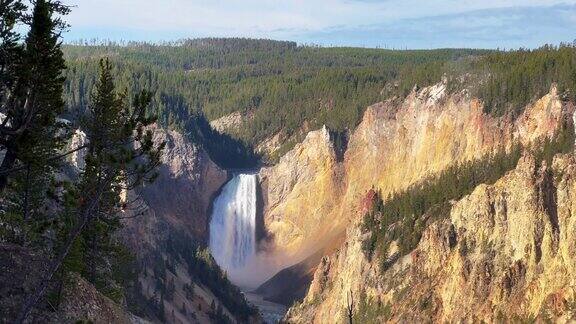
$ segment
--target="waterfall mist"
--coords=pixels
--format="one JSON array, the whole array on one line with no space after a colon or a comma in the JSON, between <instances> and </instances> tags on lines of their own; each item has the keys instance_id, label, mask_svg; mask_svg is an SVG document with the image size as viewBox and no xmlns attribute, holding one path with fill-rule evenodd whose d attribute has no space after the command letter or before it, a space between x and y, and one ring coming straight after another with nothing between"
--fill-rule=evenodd
<instances>
[{"instance_id":1,"label":"waterfall mist","mask_svg":"<svg viewBox=\"0 0 576 324\"><path fill-rule=\"evenodd\" d=\"M210 233L209 248L214 258L221 268L226 271L229 279L238 286L248 290L254 289L271 277L288 262L287 258L278 254L257 253L257 224L258 206L257 201L258 179L256 174L237 174L224 186L220 194L214 201L210 224Z\"/></svg>"}]
</instances>

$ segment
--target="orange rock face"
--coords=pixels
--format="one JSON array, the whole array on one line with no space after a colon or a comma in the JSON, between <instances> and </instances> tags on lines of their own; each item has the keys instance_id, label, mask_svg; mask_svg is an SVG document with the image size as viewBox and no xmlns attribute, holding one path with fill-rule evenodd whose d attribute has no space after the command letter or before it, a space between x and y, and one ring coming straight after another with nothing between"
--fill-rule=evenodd
<instances>
[{"instance_id":1,"label":"orange rock face","mask_svg":"<svg viewBox=\"0 0 576 324\"><path fill-rule=\"evenodd\" d=\"M364 195L371 189L378 191L385 197L390 193L405 189L425 177L436 174L455 164L480 158L504 149L510 149L515 142L528 145L536 140L553 135L565 117L572 114L562 104L554 88L544 97L526 109L524 114L513 122L505 118L494 118L483 113L482 103L464 93L445 96L445 85L441 83L411 94L401 102L389 101L377 104L368 108L362 121L350 138L343 163L336 160L334 147L327 129L310 132L304 141L283 157L277 165L261 171L260 177L264 185L265 213L265 225L277 248L297 259L313 252L317 247L356 220Z\"/></svg>"},{"instance_id":2,"label":"orange rock face","mask_svg":"<svg viewBox=\"0 0 576 324\"><path fill-rule=\"evenodd\" d=\"M566 285L566 281L557 286L544 289L538 281L527 281L524 276L541 271L527 260L514 263L527 253L544 257L544 251L534 252L534 238L554 242L553 235L546 239L547 225L529 216L540 211L542 205L523 196L526 192L519 190L510 204L526 207L516 220L513 227L509 220L498 223L503 232L488 234L483 229L494 219L474 220L479 206L492 206L493 192L479 187L474 194L485 197L463 207L458 213L453 209L451 222L433 225L426 230L419 246L412 254L399 260L384 278L380 273L379 266L367 261L361 250L362 235L356 225L364 213L366 193L374 189L384 196L404 189L455 164L479 159L502 150L509 150L517 143L529 146L556 133L564 121L572 119L573 107L561 101L554 86L550 93L526 108L523 115L514 120L507 118L495 118L484 113L482 103L466 94L446 95L443 83L413 93L401 102L387 101L368 108L362 122L351 135L344 161L340 163L335 161L331 142L316 131L276 166L263 171L263 179L268 183L267 192L274 191L271 184L286 183L282 190L269 194L265 218L278 250L285 248L293 255L304 255L322 244L332 233L347 231L347 240L338 252L322 261L327 266L318 268L311 290L303 303L291 309L286 318L289 322L308 322L312 317L316 323L343 322L347 292L387 305L400 304L391 308L396 320L423 320L432 315L440 321L458 318L496 320L495 304L511 305L519 299L506 299L500 295L531 292L534 297L519 304L517 314L529 316L538 313L549 294ZM451 228L471 234L467 239L490 246L497 237L506 250L503 259L494 264L460 258L450 247L446 238ZM506 191L506 186L537 187L537 181L517 176L516 180L504 179L498 190ZM410 312L413 303L421 303L426 312ZM469 315L463 313L462 304L479 309ZM400 295L408 295L412 304L403 304L396 299ZM484 258L502 250L481 250ZM458 215L470 217L470 222L463 226ZM441 284L431 279L439 276L447 281ZM469 232L472 226L479 229L476 233ZM499 266L496 283L494 268ZM495 286L510 287L507 292ZM467 294L474 287L476 295ZM544 276L546 282L554 279Z\"/></svg>"}]
</instances>

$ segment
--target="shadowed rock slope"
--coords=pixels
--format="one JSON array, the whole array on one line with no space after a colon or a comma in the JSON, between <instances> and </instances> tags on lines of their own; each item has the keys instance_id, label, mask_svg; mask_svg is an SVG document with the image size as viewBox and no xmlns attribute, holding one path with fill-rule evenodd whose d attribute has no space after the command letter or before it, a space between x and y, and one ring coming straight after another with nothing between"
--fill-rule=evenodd
<instances>
[{"instance_id":1,"label":"shadowed rock slope","mask_svg":"<svg viewBox=\"0 0 576 324\"><path fill-rule=\"evenodd\" d=\"M205 151L189 141L180 133L156 128L154 140L167 142L158 177L154 183L128 195L129 204L125 212L125 227L121 236L136 254L138 262L138 279L131 298L135 308L150 319L171 323L208 323L221 322L224 318L241 323L261 321L254 310L249 307L240 291L228 281L205 248L208 237L208 230L210 207L213 198L228 179L227 171L221 169L213 162Z\"/></svg>"}]
</instances>

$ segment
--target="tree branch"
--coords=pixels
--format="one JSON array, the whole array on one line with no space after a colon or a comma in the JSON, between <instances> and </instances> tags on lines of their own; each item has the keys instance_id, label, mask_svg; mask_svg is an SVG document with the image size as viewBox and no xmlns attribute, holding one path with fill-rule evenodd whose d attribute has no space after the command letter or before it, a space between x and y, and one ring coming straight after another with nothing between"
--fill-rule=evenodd
<instances>
[{"instance_id":1,"label":"tree branch","mask_svg":"<svg viewBox=\"0 0 576 324\"><path fill-rule=\"evenodd\" d=\"M109 181L101 182L97 193L86 207L81 212L80 222L75 226L63 247L63 249L56 259L53 260L50 265L46 274L32 294L28 296L28 297L23 305L15 323L21 324L25 321L33 307L34 307L45 292L48 287L49 283L68 255L74 242L92 218L92 216L97 208L101 198Z\"/></svg>"},{"instance_id":2,"label":"tree branch","mask_svg":"<svg viewBox=\"0 0 576 324\"><path fill-rule=\"evenodd\" d=\"M46 161L48 162L52 162L63 158L88 147L88 144L79 147L70 151L66 152L50 158ZM22 166L3 171L0 171L0 176L1 176L12 173L21 171L27 168L27 166L23 165L25 166Z\"/></svg>"}]
</instances>

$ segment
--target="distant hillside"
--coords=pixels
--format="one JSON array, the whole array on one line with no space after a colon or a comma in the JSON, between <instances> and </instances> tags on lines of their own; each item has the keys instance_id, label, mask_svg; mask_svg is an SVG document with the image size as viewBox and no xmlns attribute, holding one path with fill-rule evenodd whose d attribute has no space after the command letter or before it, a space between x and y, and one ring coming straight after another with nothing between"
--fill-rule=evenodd
<instances>
[{"instance_id":1,"label":"distant hillside","mask_svg":"<svg viewBox=\"0 0 576 324\"><path fill-rule=\"evenodd\" d=\"M206 117L210 122L229 115L235 117L221 119L236 121L218 128L241 142L229 141L234 148L218 145L218 152L242 152L257 147L272 160L280 156L303 138L307 132L327 125L331 130L341 131L355 128L366 108L372 104L395 96L404 97L416 86L423 87L438 82L445 74L450 80L449 91L465 88L487 102L486 109L494 115L517 114L528 102L547 93L552 82L560 83L559 89L570 88L576 82L572 76L576 73L576 56L573 46L547 47L532 51L499 52L467 49L413 50L404 51L357 48L328 48L300 46L292 42L244 39L220 39L213 38L181 41L173 44L155 45L143 43L96 45L71 45L64 47L68 64L66 98L69 107L75 112L84 111L96 76L98 59L109 56L117 68L116 72L123 85L130 91L148 88L155 93L153 108L161 115L161 123L190 133L197 124L189 122L192 116L201 121ZM245 161L240 166L247 166L255 157L249 154L232 159ZM222 139L214 134L201 136L210 143ZM232 158L214 156L216 161Z\"/></svg>"},{"instance_id":2,"label":"distant hillside","mask_svg":"<svg viewBox=\"0 0 576 324\"><path fill-rule=\"evenodd\" d=\"M69 107L75 111L83 111L88 101L88 94L95 80L98 59L109 56L117 68L117 73L124 86L131 90L150 88L155 92L154 107L160 114L162 123L187 130L186 122L191 115L203 114L211 121L238 111L243 115L242 125L227 132L248 145L255 146L276 134L281 133L283 139L288 139L325 124L335 130L349 129L357 125L366 107L392 94L407 94L415 84L426 85L439 80L447 64L467 57L485 54L487 51L465 50L401 51L355 48L326 48L298 46L294 43L265 40L233 39L198 39L167 45L154 45L134 42L124 46L112 44L99 46L75 45L66 46L65 51L68 64L66 96ZM393 80L400 80L392 87Z\"/></svg>"}]
</instances>

